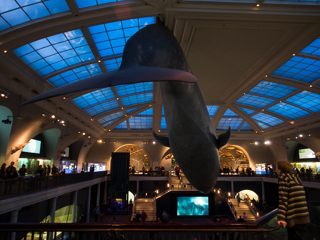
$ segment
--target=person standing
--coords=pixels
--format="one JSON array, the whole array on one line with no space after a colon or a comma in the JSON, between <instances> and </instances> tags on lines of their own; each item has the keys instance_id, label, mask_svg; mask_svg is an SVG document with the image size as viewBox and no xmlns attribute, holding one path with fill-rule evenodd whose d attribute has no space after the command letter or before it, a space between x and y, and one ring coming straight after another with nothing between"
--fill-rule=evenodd
<instances>
[{"instance_id":1,"label":"person standing","mask_svg":"<svg viewBox=\"0 0 320 240\"><path fill-rule=\"evenodd\" d=\"M303 186L301 180L298 175L293 173L293 167L289 162L285 161L277 161L277 168L279 179L279 191L278 189L279 199L278 212L277 216L279 225L287 229L288 235L288 239L293 240L303 240L305 235L307 226L310 222L310 219L306 200L304 187Z\"/></svg>"},{"instance_id":2,"label":"person standing","mask_svg":"<svg viewBox=\"0 0 320 240\"><path fill-rule=\"evenodd\" d=\"M115 221L116 219L117 207L115 203L113 206L112 212L113 216L113 220Z\"/></svg>"},{"instance_id":3,"label":"person standing","mask_svg":"<svg viewBox=\"0 0 320 240\"><path fill-rule=\"evenodd\" d=\"M239 206L241 201L240 194L239 192L237 196L238 208Z\"/></svg>"},{"instance_id":4,"label":"person standing","mask_svg":"<svg viewBox=\"0 0 320 240\"><path fill-rule=\"evenodd\" d=\"M142 210L141 217L142 222L145 223L147 218L148 218L147 214L146 213L144 210Z\"/></svg>"},{"instance_id":5,"label":"person standing","mask_svg":"<svg viewBox=\"0 0 320 240\"><path fill-rule=\"evenodd\" d=\"M58 169L53 163L51 173L54 177L54 175L58 175L59 174Z\"/></svg>"},{"instance_id":6,"label":"person standing","mask_svg":"<svg viewBox=\"0 0 320 240\"><path fill-rule=\"evenodd\" d=\"M100 216L100 211L99 206L96 206L93 211L94 218L94 222L97 222L98 220L99 214Z\"/></svg>"},{"instance_id":7,"label":"person standing","mask_svg":"<svg viewBox=\"0 0 320 240\"><path fill-rule=\"evenodd\" d=\"M26 166L25 168L25 164L23 164L21 168L20 168L18 172L19 172L19 176L22 177L24 177L27 171Z\"/></svg>"}]
</instances>

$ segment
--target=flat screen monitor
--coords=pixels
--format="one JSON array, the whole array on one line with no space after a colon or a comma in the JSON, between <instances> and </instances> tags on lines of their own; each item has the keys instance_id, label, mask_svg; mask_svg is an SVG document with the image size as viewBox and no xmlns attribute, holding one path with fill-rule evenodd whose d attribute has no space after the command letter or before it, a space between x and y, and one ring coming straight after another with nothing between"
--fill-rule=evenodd
<instances>
[{"instance_id":1,"label":"flat screen monitor","mask_svg":"<svg viewBox=\"0 0 320 240\"><path fill-rule=\"evenodd\" d=\"M23 147L22 152L38 154L40 154L41 145L41 141L39 140L31 139L28 144Z\"/></svg>"},{"instance_id":2,"label":"flat screen monitor","mask_svg":"<svg viewBox=\"0 0 320 240\"><path fill-rule=\"evenodd\" d=\"M299 159L311 159L316 157L314 152L309 148L304 148L306 149L299 149Z\"/></svg>"},{"instance_id":3,"label":"flat screen monitor","mask_svg":"<svg viewBox=\"0 0 320 240\"><path fill-rule=\"evenodd\" d=\"M177 197L177 216L208 216L209 214L209 197L207 196L190 196L184 197L186 196L182 197Z\"/></svg>"}]
</instances>

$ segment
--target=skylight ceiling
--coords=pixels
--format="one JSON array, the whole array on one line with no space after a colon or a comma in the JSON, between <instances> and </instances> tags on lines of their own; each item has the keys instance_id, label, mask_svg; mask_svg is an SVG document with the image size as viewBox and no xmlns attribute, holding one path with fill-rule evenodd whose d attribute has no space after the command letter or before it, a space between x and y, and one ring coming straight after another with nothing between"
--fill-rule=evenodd
<instances>
[{"instance_id":1,"label":"skylight ceiling","mask_svg":"<svg viewBox=\"0 0 320 240\"><path fill-rule=\"evenodd\" d=\"M320 38L317 38L290 59L262 79L253 79L254 83L242 96L236 95L236 100L226 106L222 103L207 105L209 115L218 131L225 131L230 127L232 131L245 132L266 131L276 127L293 124L292 122L320 112L320 95L317 89L320 85ZM89 21L87 25L66 30L40 38L35 41L25 42L11 51L26 64L31 71L35 72L54 87L59 87L107 72L119 70L122 60L122 55L125 44L132 35L147 25L155 23L155 17L142 14L142 17L122 19L117 17L118 21ZM133 130L155 130L166 131L165 113L158 102L159 90L155 84L151 82L117 86L101 89L72 96L70 102L96 123L108 130L124 131ZM133 5L134 1L100 0L6 0L0 2L0 31L4 32L50 19L54 20L60 16L74 15L75 7L79 13L108 9L115 6ZM264 0L261 4L306 5L320 5L319 0L307 1ZM256 5L257 1L253 0L241 1L217 1L213 0L201 1L191 1L185 0L181 2L217 2L230 4L239 3ZM140 15L133 11L133 15ZM179 34L181 30L174 30Z\"/></svg>"}]
</instances>

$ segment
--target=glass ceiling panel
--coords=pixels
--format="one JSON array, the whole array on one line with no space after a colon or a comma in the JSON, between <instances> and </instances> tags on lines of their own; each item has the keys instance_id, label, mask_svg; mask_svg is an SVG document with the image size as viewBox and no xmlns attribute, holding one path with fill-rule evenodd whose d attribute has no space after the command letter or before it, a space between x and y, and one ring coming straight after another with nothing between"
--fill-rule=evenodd
<instances>
[{"instance_id":1,"label":"glass ceiling panel","mask_svg":"<svg viewBox=\"0 0 320 240\"><path fill-rule=\"evenodd\" d=\"M165 114L164 111L164 107L162 105L162 116L166 115Z\"/></svg>"},{"instance_id":2,"label":"glass ceiling panel","mask_svg":"<svg viewBox=\"0 0 320 240\"><path fill-rule=\"evenodd\" d=\"M146 17L142 18L132 19L114 22L97 25L88 28L95 43L99 53L101 57L105 57L112 56L118 54L122 54L125 45L128 39L139 30L144 27L151 24L155 23L155 17Z\"/></svg>"},{"instance_id":3,"label":"glass ceiling panel","mask_svg":"<svg viewBox=\"0 0 320 240\"><path fill-rule=\"evenodd\" d=\"M220 107L218 106L207 106L208 112L210 117L213 117L218 109Z\"/></svg>"},{"instance_id":4,"label":"glass ceiling panel","mask_svg":"<svg viewBox=\"0 0 320 240\"><path fill-rule=\"evenodd\" d=\"M254 93L267 96L267 97L271 97L280 99L288 95L297 90L299 89L292 87L291 87L284 85L267 81L262 81L248 92L253 93Z\"/></svg>"},{"instance_id":5,"label":"glass ceiling panel","mask_svg":"<svg viewBox=\"0 0 320 240\"><path fill-rule=\"evenodd\" d=\"M116 59L112 59L105 61L104 60L104 64L108 72L116 70L118 70L121 64L122 60L122 58L114 58Z\"/></svg>"},{"instance_id":6,"label":"glass ceiling panel","mask_svg":"<svg viewBox=\"0 0 320 240\"><path fill-rule=\"evenodd\" d=\"M251 126L246 122L242 125L241 131L252 131L253 130Z\"/></svg>"},{"instance_id":7,"label":"glass ceiling panel","mask_svg":"<svg viewBox=\"0 0 320 240\"><path fill-rule=\"evenodd\" d=\"M320 111L320 95L306 91L302 91L302 92L291 97L287 99L286 98L286 102L289 102L294 104L298 106L300 106L313 112L317 112Z\"/></svg>"},{"instance_id":8,"label":"glass ceiling panel","mask_svg":"<svg viewBox=\"0 0 320 240\"><path fill-rule=\"evenodd\" d=\"M123 105L124 107L129 106L139 104L151 102L153 101L153 93L144 93L142 94L133 95L129 96L120 98Z\"/></svg>"},{"instance_id":9,"label":"glass ceiling panel","mask_svg":"<svg viewBox=\"0 0 320 240\"><path fill-rule=\"evenodd\" d=\"M124 117L124 115L122 111L119 111L103 117L97 120L99 124L103 125L105 128L104 124L105 124L111 121L119 118Z\"/></svg>"},{"instance_id":10,"label":"glass ceiling panel","mask_svg":"<svg viewBox=\"0 0 320 240\"><path fill-rule=\"evenodd\" d=\"M119 124L119 125L114 128L115 129L126 129L127 131L127 121L125 121Z\"/></svg>"},{"instance_id":11,"label":"glass ceiling panel","mask_svg":"<svg viewBox=\"0 0 320 240\"><path fill-rule=\"evenodd\" d=\"M303 53L315 55L320 56L320 37L314 41L308 46L301 51Z\"/></svg>"},{"instance_id":12,"label":"glass ceiling panel","mask_svg":"<svg viewBox=\"0 0 320 240\"><path fill-rule=\"evenodd\" d=\"M129 118L129 123L130 129L134 130L137 129L152 129L152 125L153 119L152 117L131 117L133 118Z\"/></svg>"},{"instance_id":13,"label":"glass ceiling panel","mask_svg":"<svg viewBox=\"0 0 320 240\"><path fill-rule=\"evenodd\" d=\"M82 109L84 109L96 104L104 102L111 99L114 99L115 97L111 89L110 87L94 91L83 95L72 100L75 104L76 104Z\"/></svg>"},{"instance_id":14,"label":"glass ceiling panel","mask_svg":"<svg viewBox=\"0 0 320 240\"><path fill-rule=\"evenodd\" d=\"M246 113L246 114L250 116L252 114L256 112L256 111L249 109L243 108L239 108Z\"/></svg>"},{"instance_id":15,"label":"glass ceiling panel","mask_svg":"<svg viewBox=\"0 0 320 240\"><path fill-rule=\"evenodd\" d=\"M65 85L82 80L102 73L101 69L97 63L93 63L95 64L92 64L73 69L63 73L57 75L47 80L49 82L55 87L57 87Z\"/></svg>"},{"instance_id":16,"label":"glass ceiling panel","mask_svg":"<svg viewBox=\"0 0 320 240\"><path fill-rule=\"evenodd\" d=\"M102 113L108 111L115 109L120 108L120 106L117 100L113 100L106 102L92 107L85 110L91 117L93 117Z\"/></svg>"},{"instance_id":17,"label":"glass ceiling panel","mask_svg":"<svg viewBox=\"0 0 320 240\"><path fill-rule=\"evenodd\" d=\"M115 90L116 89L118 94L120 97L128 95L130 95L143 92L153 91L153 82L144 82L142 83L131 84L121 85L115 86Z\"/></svg>"},{"instance_id":18,"label":"glass ceiling panel","mask_svg":"<svg viewBox=\"0 0 320 240\"><path fill-rule=\"evenodd\" d=\"M276 101L274 100L262 97L252 95L248 94L246 94L241 97L241 98L236 101L236 103L241 104L247 105L255 107L264 108L264 107L269 105Z\"/></svg>"},{"instance_id":19,"label":"glass ceiling panel","mask_svg":"<svg viewBox=\"0 0 320 240\"><path fill-rule=\"evenodd\" d=\"M231 110L229 109L227 109L223 116L224 117L240 117L238 115Z\"/></svg>"},{"instance_id":20,"label":"glass ceiling panel","mask_svg":"<svg viewBox=\"0 0 320 240\"><path fill-rule=\"evenodd\" d=\"M161 130L166 130L166 124L165 117L161 117Z\"/></svg>"},{"instance_id":21,"label":"glass ceiling panel","mask_svg":"<svg viewBox=\"0 0 320 240\"><path fill-rule=\"evenodd\" d=\"M122 1L124 0L75 0L79 9L93 6L104 4L113 3Z\"/></svg>"},{"instance_id":22,"label":"glass ceiling panel","mask_svg":"<svg viewBox=\"0 0 320 240\"><path fill-rule=\"evenodd\" d=\"M257 114L252 116L252 120L253 118L257 123L258 121L263 123L267 125L274 126L284 123L284 121L282 121L282 120L267 114L263 113L259 113Z\"/></svg>"},{"instance_id":23,"label":"glass ceiling panel","mask_svg":"<svg viewBox=\"0 0 320 240\"><path fill-rule=\"evenodd\" d=\"M133 108L129 109L126 109L126 113L130 113L138 109L139 108Z\"/></svg>"},{"instance_id":24,"label":"glass ceiling panel","mask_svg":"<svg viewBox=\"0 0 320 240\"><path fill-rule=\"evenodd\" d=\"M282 102L268 108L268 111L281 115L288 118L292 120L309 115L310 113L304 110L286 103Z\"/></svg>"},{"instance_id":25,"label":"glass ceiling panel","mask_svg":"<svg viewBox=\"0 0 320 240\"><path fill-rule=\"evenodd\" d=\"M150 108L136 115L137 116L153 116L153 108Z\"/></svg>"},{"instance_id":26,"label":"glass ceiling panel","mask_svg":"<svg viewBox=\"0 0 320 240\"><path fill-rule=\"evenodd\" d=\"M263 122L257 121L256 122L263 130L266 129L267 129L271 127L267 125L262 123Z\"/></svg>"},{"instance_id":27,"label":"glass ceiling panel","mask_svg":"<svg viewBox=\"0 0 320 240\"><path fill-rule=\"evenodd\" d=\"M320 78L320 61L319 61L312 59L295 56L275 71L272 75L280 76L288 78L292 78L301 81L311 83L316 80Z\"/></svg>"},{"instance_id":28,"label":"glass ceiling panel","mask_svg":"<svg viewBox=\"0 0 320 240\"><path fill-rule=\"evenodd\" d=\"M94 59L94 56L83 35L81 30L73 30L41 39L25 45L13 51L27 64L35 70L42 76L46 75L53 72L75 64Z\"/></svg>"},{"instance_id":29,"label":"glass ceiling panel","mask_svg":"<svg viewBox=\"0 0 320 240\"><path fill-rule=\"evenodd\" d=\"M221 119L217 127L217 130L228 130L229 126L230 126L231 130L238 130L240 126L243 121L243 119L239 118L221 118Z\"/></svg>"},{"instance_id":30,"label":"glass ceiling panel","mask_svg":"<svg viewBox=\"0 0 320 240\"><path fill-rule=\"evenodd\" d=\"M0 0L0 31L7 29L14 26L51 15L59 13L68 11L70 10L65 0L44 1L42 0Z\"/></svg>"}]
</instances>

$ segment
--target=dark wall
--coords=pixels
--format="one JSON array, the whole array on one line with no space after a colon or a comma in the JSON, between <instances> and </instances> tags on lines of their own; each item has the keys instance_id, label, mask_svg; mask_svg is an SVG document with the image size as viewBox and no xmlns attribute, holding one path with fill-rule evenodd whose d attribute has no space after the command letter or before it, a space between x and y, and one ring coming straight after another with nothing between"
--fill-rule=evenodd
<instances>
[{"instance_id":1,"label":"dark wall","mask_svg":"<svg viewBox=\"0 0 320 240\"><path fill-rule=\"evenodd\" d=\"M51 203L48 199L47 201L40 202L36 204L31 205L23 208L18 212L18 222L33 223L38 223L48 216L49 214L50 216Z\"/></svg>"},{"instance_id":2,"label":"dark wall","mask_svg":"<svg viewBox=\"0 0 320 240\"><path fill-rule=\"evenodd\" d=\"M139 191L142 192L152 192L156 190L157 189L165 189L167 186L167 181L140 181L139 184Z\"/></svg>"}]
</instances>

